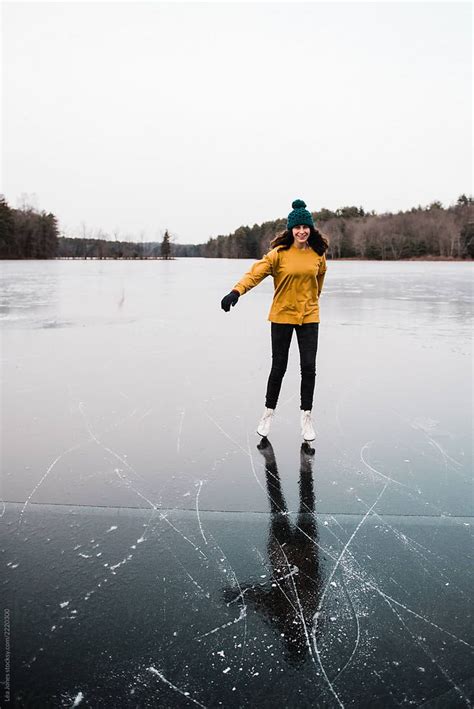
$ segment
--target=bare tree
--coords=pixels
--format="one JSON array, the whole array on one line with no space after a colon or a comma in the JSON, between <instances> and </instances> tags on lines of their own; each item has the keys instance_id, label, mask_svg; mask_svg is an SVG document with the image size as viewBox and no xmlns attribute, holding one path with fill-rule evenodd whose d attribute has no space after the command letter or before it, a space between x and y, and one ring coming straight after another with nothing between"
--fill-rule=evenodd
<instances>
[{"instance_id":1,"label":"bare tree","mask_svg":"<svg viewBox=\"0 0 474 709\"><path fill-rule=\"evenodd\" d=\"M143 259L145 256L145 247L144 243L145 237L145 230L141 229L139 233L140 247L140 259Z\"/></svg>"},{"instance_id":2,"label":"bare tree","mask_svg":"<svg viewBox=\"0 0 474 709\"><path fill-rule=\"evenodd\" d=\"M30 211L34 212L38 211L38 198L36 193L30 193L24 192L19 195L18 202L18 208L22 211L26 212Z\"/></svg>"}]
</instances>

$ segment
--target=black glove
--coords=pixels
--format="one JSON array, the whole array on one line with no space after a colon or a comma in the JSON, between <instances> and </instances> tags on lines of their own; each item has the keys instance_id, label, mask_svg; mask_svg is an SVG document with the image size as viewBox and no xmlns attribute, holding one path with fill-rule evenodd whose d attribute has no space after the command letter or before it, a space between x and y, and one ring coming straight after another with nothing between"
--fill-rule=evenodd
<instances>
[{"instance_id":1,"label":"black glove","mask_svg":"<svg viewBox=\"0 0 474 709\"><path fill-rule=\"evenodd\" d=\"M240 296L239 291L233 290L223 298L221 302L221 307L225 312L229 312L231 306L235 306Z\"/></svg>"}]
</instances>

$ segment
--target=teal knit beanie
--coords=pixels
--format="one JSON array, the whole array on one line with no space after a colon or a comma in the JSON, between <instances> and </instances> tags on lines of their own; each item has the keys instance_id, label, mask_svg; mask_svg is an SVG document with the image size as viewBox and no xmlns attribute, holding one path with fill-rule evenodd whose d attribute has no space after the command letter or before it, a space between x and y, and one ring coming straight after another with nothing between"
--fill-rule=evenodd
<instances>
[{"instance_id":1,"label":"teal knit beanie","mask_svg":"<svg viewBox=\"0 0 474 709\"><path fill-rule=\"evenodd\" d=\"M291 230L293 226L304 225L314 227L313 219L311 214L306 208L306 204L303 200L297 199L292 202L293 211L289 212L287 223L287 230Z\"/></svg>"}]
</instances>

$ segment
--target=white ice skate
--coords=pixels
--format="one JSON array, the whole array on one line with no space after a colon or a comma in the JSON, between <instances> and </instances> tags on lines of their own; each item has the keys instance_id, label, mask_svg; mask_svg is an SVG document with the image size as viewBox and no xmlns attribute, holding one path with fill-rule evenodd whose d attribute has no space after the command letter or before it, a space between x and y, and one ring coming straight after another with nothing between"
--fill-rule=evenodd
<instances>
[{"instance_id":1,"label":"white ice skate","mask_svg":"<svg viewBox=\"0 0 474 709\"><path fill-rule=\"evenodd\" d=\"M304 441L312 441L316 438L311 417L311 410L301 411L301 431Z\"/></svg>"},{"instance_id":2,"label":"white ice skate","mask_svg":"<svg viewBox=\"0 0 474 709\"><path fill-rule=\"evenodd\" d=\"M264 412L260 421L257 428L257 432L260 436L264 437L268 436L273 418L274 413L274 409L265 408Z\"/></svg>"}]
</instances>

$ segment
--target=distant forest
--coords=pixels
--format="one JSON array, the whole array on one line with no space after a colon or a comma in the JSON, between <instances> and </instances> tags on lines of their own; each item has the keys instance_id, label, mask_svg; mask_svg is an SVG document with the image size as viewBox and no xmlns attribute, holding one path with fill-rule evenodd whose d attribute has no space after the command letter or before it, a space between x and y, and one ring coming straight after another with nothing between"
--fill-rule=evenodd
<instances>
[{"instance_id":1,"label":"distant forest","mask_svg":"<svg viewBox=\"0 0 474 709\"><path fill-rule=\"evenodd\" d=\"M330 238L328 257L332 259L344 258L390 260L421 258L444 259L474 259L474 199L463 194L457 200L456 205L445 208L439 201L425 207L419 206L404 212L379 214L365 212L362 207L344 207L335 211L324 209L313 214L317 227ZM167 230L161 242L123 241L105 235L101 238L84 237L60 237L57 217L51 213L39 212L32 208L12 209L0 195L0 259L52 259L57 258L136 259L187 257L236 258L259 258L268 251L271 239L286 228L286 218L251 226L241 226L233 233L210 238L205 244L185 245L174 243Z\"/></svg>"},{"instance_id":2,"label":"distant forest","mask_svg":"<svg viewBox=\"0 0 474 709\"><path fill-rule=\"evenodd\" d=\"M59 232L57 218L51 213L44 212L39 213L31 208L21 209L11 209L2 195L0 198L0 259L51 259L57 256L59 248L58 243Z\"/></svg>"}]
</instances>

